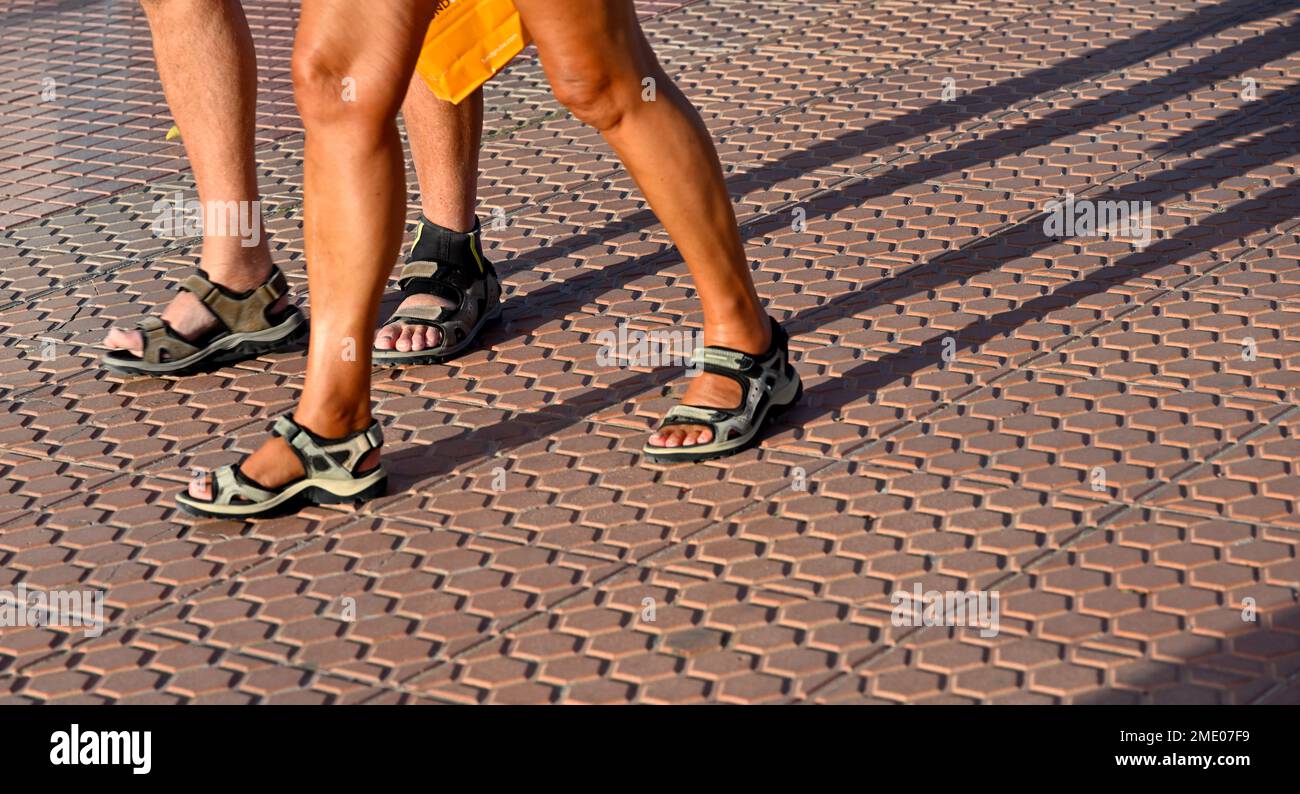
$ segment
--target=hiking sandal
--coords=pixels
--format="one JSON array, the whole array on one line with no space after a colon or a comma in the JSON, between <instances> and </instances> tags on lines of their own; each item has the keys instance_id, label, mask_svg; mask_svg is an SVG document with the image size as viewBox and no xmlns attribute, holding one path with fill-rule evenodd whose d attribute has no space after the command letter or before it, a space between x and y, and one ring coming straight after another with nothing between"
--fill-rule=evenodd
<instances>
[{"instance_id":1,"label":"hiking sandal","mask_svg":"<svg viewBox=\"0 0 1300 794\"><path fill-rule=\"evenodd\" d=\"M357 467L371 451L382 447L382 431L377 421L373 421L368 428L340 439L323 438L302 427L289 417L283 416L276 420L271 432L285 440L300 460L305 475L277 488L265 488L244 474L238 465L222 466L210 474L211 500L197 499L185 491L177 495L176 502L187 513L216 518L243 519L282 514L305 504L331 504L366 501L383 494L387 484L386 470L379 461L365 472L357 472Z\"/></svg>"},{"instance_id":2,"label":"hiking sandal","mask_svg":"<svg viewBox=\"0 0 1300 794\"><path fill-rule=\"evenodd\" d=\"M768 350L760 356L722 347L707 346L696 348L692 356L692 364L705 372L730 378L740 384L743 396L740 404L732 409L682 404L672 408L659 425L658 431L674 425L703 425L711 428L713 436L711 442L677 447L654 446L646 442L641 451L652 462L695 462L725 457L740 452L756 441L767 419L776 415L796 402L802 395L802 385L799 376L789 362L788 336L778 322L771 320L772 338Z\"/></svg>"},{"instance_id":3,"label":"hiking sandal","mask_svg":"<svg viewBox=\"0 0 1300 794\"><path fill-rule=\"evenodd\" d=\"M296 306L288 306L272 316L271 309L289 290L283 273L275 266L264 284L245 292L234 292L212 282L202 270L182 281L180 287L196 296L219 323L217 327L193 340L186 340L159 317L147 316L135 325L143 337L142 355L138 357L126 350L109 350L102 354L101 363L112 372L124 375L186 375L219 364L243 360L268 352L285 348L302 337L307 329L307 321Z\"/></svg>"},{"instance_id":4,"label":"hiking sandal","mask_svg":"<svg viewBox=\"0 0 1300 794\"><path fill-rule=\"evenodd\" d=\"M422 218L416 240L398 282L404 299L416 294L436 295L452 303L453 307L426 306L399 308L384 325L411 324L436 327L442 335L436 347L409 351L374 348L372 354L375 365L395 365L440 363L456 356L474 343L481 330L500 313L500 282L493 266L483 254L481 244L481 227L478 221L469 233L456 233Z\"/></svg>"}]
</instances>

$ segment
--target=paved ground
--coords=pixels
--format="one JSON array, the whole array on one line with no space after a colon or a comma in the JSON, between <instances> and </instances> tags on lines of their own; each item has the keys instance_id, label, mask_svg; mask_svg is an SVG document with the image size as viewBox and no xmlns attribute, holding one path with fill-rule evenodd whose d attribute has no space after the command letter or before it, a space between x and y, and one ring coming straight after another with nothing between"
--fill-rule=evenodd
<instances>
[{"instance_id":1,"label":"paved ground","mask_svg":"<svg viewBox=\"0 0 1300 794\"><path fill-rule=\"evenodd\" d=\"M807 398L755 450L730 461L683 467L650 466L636 453L681 370L599 367L597 334L625 322L638 329L698 327L691 283L670 242L609 150L551 100L534 58L520 59L491 89L481 191L485 215L500 209L508 222L489 239L507 283L506 320L477 351L452 364L378 373L376 391L395 476L391 495L357 510L323 509L252 525L190 521L172 507L191 470L237 461L293 403L304 370L302 354L275 355L191 379L121 381L94 367L95 345L110 324L140 316L188 272L195 240L152 236L153 201L193 187L158 91L141 14L128 0L0 0L0 103L0 388L0 587L102 590L109 624L99 638L66 629L0 628L0 700L30 702L1300 702L1300 409L1300 11L1283 0L951 0L708 0L644 3L647 31L717 137L764 298L791 331ZM279 263L302 285L301 139L286 78L293 23L289 2L248 2L263 69L259 157ZM973 628L893 625L891 594L922 590L998 592L1001 627L992 638ZM1049 236L1044 213L1068 190L1080 201L1149 201L1151 241Z\"/></svg>"}]
</instances>

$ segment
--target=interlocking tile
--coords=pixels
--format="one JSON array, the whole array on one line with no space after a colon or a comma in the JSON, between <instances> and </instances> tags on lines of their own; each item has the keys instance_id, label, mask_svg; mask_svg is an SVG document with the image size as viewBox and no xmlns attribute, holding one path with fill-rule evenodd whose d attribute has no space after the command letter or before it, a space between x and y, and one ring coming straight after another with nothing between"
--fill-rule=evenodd
<instances>
[{"instance_id":1,"label":"interlocking tile","mask_svg":"<svg viewBox=\"0 0 1300 794\"><path fill-rule=\"evenodd\" d=\"M984 636L977 629L923 628L816 693L816 701L861 702L870 697L893 702L937 702L949 698L968 702L1201 703L1268 702L1294 674L1300 653L1293 571L1294 533L1162 511L1129 510L1013 579L999 585L1000 623L997 636Z\"/></svg>"},{"instance_id":2,"label":"interlocking tile","mask_svg":"<svg viewBox=\"0 0 1300 794\"><path fill-rule=\"evenodd\" d=\"M19 703L1283 703L1300 701L1296 470L1300 149L1294 4L1269 0L948 1L921 6L901 0L637 0L646 36L715 139L760 298L789 331L805 395L744 454L695 465L649 464L640 447L688 379L681 363L604 357L607 335L624 329L694 339L702 324L695 284L673 241L608 143L556 102L532 48L486 87L478 214L505 288L503 317L472 350L446 364L374 370L374 413L384 427L390 493L358 507L341 504L251 523L193 519L173 499L198 471L243 459L303 389L304 351L279 352L186 378L118 378L97 367L101 335L153 311L198 264L199 238L155 233L159 200L196 194L157 81L141 10L4 0L0 60L11 76L0 97L0 588L83 589L104 595L103 634L65 625L0 630L0 700ZM289 4L245 2L259 57L258 177L270 246L304 305L303 140L288 78L295 13ZM1149 239L1054 231L1044 221L1066 192L1083 202L1135 202L1150 209ZM998 633L897 619L919 590L998 594ZM408 240L419 212L418 182L408 172Z\"/></svg>"}]
</instances>

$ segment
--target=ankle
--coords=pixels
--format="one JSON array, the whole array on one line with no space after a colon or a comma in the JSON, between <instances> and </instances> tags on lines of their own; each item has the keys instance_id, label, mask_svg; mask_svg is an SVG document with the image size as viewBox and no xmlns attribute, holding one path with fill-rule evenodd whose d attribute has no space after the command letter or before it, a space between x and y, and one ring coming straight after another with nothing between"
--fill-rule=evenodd
<instances>
[{"instance_id":1,"label":"ankle","mask_svg":"<svg viewBox=\"0 0 1300 794\"><path fill-rule=\"evenodd\" d=\"M473 231L478 223L476 216L472 210L462 214L448 212L442 207L422 207L423 220L435 226L457 234L466 234Z\"/></svg>"},{"instance_id":2,"label":"ankle","mask_svg":"<svg viewBox=\"0 0 1300 794\"><path fill-rule=\"evenodd\" d=\"M367 405L354 409L326 406L315 406L302 404L293 412L293 419L301 426L319 437L331 439L341 438L364 430L370 426L372 419Z\"/></svg>"},{"instance_id":3,"label":"ankle","mask_svg":"<svg viewBox=\"0 0 1300 794\"><path fill-rule=\"evenodd\" d=\"M753 354L763 353L769 348L772 338L771 321L765 313L760 312L757 318L744 315L733 315L722 321L710 321L706 319L703 332L704 345L725 347Z\"/></svg>"},{"instance_id":4,"label":"ankle","mask_svg":"<svg viewBox=\"0 0 1300 794\"><path fill-rule=\"evenodd\" d=\"M264 243L254 247L227 250L223 247L213 251L206 244L199 258L200 266L211 281L234 291L242 291L259 286L264 283L272 271L274 263L268 248Z\"/></svg>"}]
</instances>

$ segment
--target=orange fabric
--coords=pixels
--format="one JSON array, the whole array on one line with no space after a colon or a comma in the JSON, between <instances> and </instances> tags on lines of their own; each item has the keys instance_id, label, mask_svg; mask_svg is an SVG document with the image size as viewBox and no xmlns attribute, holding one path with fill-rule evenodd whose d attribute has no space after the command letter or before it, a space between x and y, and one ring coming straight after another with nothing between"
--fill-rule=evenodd
<instances>
[{"instance_id":1,"label":"orange fabric","mask_svg":"<svg viewBox=\"0 0 1300 794\"><path fill-rule=\"evenodd\" d=\"M531 42L512 0L438 0L439 8L429 28L415 69L438 97L458 104L503 68Z\"/></svg>"}]
</instances>

